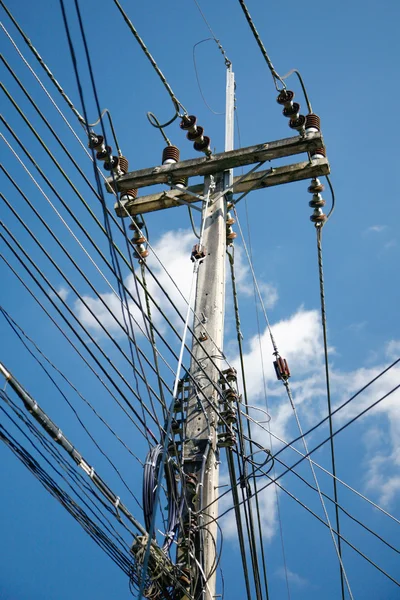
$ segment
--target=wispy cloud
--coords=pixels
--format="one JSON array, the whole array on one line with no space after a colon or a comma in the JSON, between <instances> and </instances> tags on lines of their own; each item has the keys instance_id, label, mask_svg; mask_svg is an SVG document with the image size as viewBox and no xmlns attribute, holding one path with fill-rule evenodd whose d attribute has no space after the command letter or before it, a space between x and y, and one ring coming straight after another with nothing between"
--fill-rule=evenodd
<instances>
[{"instance_id":1,"label":"wispy cloud","mask_svg":"<svg viewBox=\"0 0 400 600\"><path fill-rule=\"evenodd\" d=\"M364 230L364 233L380 233L387 229L387 225L373 225Z\"/></svg>"},{"instance_id":2,"label":"wispy cloud","mask_svg":"<svg viewBox=\"0 0 400 600\"><path fill-rule=\"evenodd\" d=\"M391 359L395 360L400 357L400 340L390 340L386 345L385 351L386 355L389 359Z\"/></svg>"},{"instance_id":3,"label":"wispy cloud","mask_svg":"<svg viewBox=\"0 0 400 600\"><path fill-rule=\"evenodd\" d=\"M49 294L52 299L56 299L59 297L65 302L69 296L70 290L63 286L61 286L56 290L57 294L52 291L51 290Z\"/></svg>"},{"instance_id":4,"label":"wispy cloud","mask_svg":"<svg viewBox=\"0 0 400 600\"><path fill-rule=\"evenodd\" d=\"M281 568L277 570L276 574L282 579L286 580L286 576L289 582L289 583L300 588L303 588L310 585L309 581L305 578L301 577L300 575L289 569L285 570L282 566Z\"/></svg>"}]
</instances>

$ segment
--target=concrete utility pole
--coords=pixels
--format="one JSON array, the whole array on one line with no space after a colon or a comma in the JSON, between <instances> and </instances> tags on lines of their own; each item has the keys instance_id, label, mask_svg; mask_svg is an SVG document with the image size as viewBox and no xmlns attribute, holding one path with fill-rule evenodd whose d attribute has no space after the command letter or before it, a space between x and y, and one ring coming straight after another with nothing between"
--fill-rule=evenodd
<instances>
[{"instance_id":1,"label":"concrete utility pole","mask_svg":"<svg viewBox=\"0 0 400 600\"><path fill-rule=\"evenodd\" d=\"M207 585L201 584L200 590L194 590L195 597L203 587L202 599L214 600L216 584L216 571L215 567L217 543L217 522L210 522L218 516L218 506L216 501L219 470L219 462L217 433L218 419L215 408L218 409L220 399L217 391L210 382L218 386L218 370L206 357L216 355L216 348L222 349L223 344L225 300L226 224L226 210L227 200L224 196L213 200L231 185L233 174L230 170L224 173L215 174L215 189L212 195L206 212L203 216L205 223L203 243L206 256L199 268L196 291L195 312L202 320L194 319L194 331L195 337L192 348L194 358L191 367L191 374L196 383L188 402L185 430L184 470L197 482L196 498L192 509L202 515L197 525L200 529L197 560L203 567ZM227 70L225 150L233 150L234 96L234 75L230 66ZM206 176L203 195L207 194L210 183L210 176ZM221 363L221 359L215 358L214 364ZM206 376L198 366L203 365ZM184 515L183 520L190 519L190 515ZM188 500L193 503L193 493ZM203 507L208 507L205 512L201 513ZM202 391L201 397L197 389ZM206 396L208 404L203 400Z\"/></svg>"},{"instance_id":2,"label":"concrete utility pole","mask_svg":"<svg viewBox=\"0 0 400 600\"><path fill-rule=\"evenodd\" d=\"M218 516L217 495L219 464L218 433L218 409L222 398L217 390L221 359L216 354L223 346L225 291L225 269L227 238L227 204L233 199L233 192L243 192L329 174L329 163L321 152L324 147L322 136L315 128L298 136L233 151L234 113L234 76L230 65L227 70L225 151L219 154L158 166L124 174L116 178L118 192L134 189L135 195L114 205L117 215L123 217L189 204L198 209L196 202L203 201L204 232L202 246L205 256L199 267L195 302L194 337L192 348L191 381L182 382L182 412L183 467L186 475L185 500L182 517L183 529L178 545L178 562L183 565L181 579L187 591L182 600L193 596L202 600L214 600L216 596L216 570L217 528L215 520ZM136 198L136 189L158 184L168 184L183 177L204 176L204 185L172 190ZM308 160L299 163L281 166L263 171L257 170L263 162L307 152ZM260 164L242 177L233 177L233 167ZM220 445L229 445L229 436L234 437L227 427L220 440ZM211 188L208 206L204 201Z\"/></svg>"}]
</instances>

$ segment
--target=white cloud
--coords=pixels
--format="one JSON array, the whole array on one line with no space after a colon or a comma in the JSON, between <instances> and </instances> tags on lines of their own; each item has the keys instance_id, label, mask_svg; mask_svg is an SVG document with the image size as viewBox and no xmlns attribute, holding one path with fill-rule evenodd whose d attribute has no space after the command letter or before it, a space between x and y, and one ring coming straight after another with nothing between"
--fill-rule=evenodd
<instances>
[{"instance_id":1,"label":"white cloud","mask_svg":"<svg viewBox=\"0 0 400 600\"><path fill-rule=\"evenodd\" d=\"M390 340L386 345L385 352L386 356L390 359L391 359L395 360L400 357L400 340Z\"/></svg>"},{"instance_id":2,"label":"white cloud","mask_svg":"<svg viewBox=\"0 0 400 600\"><path fill-rule=\"evenodd\" d=\"M380 233L387 229L387 226L385 225L375 225L368 227L365 231L365 233Z\"/></svg>"},{"instance_id":3,"label":"white cloud","mask_svg":"<svg viewBox=\"0 0 400 600\"><path fill-rule=\"evenodd\" d=\"M70 290L63 286L61 286L56 290L57 294L51 291L50 292L49 294L52 299L56 299L59 297L65 302L69 296Z\"/></svg>"},{"instance_id":4,"label":"white cloud","mask_svg":"<svg viewBox=\"0 0 400 600\"><path fill-rule=\"evenodd\" d=\"M292 374L291 386L298 414L304 429L326 416L326 394L323 355L323 347L319 312L300 309L287 319L272 325L273 334L282 356L287 359ZM368 449L368 458L363 466L366 474L364 491L369 493L378 502L388 506L400 493L400 450L397 443L400 438L400 391L397 391L360 419L367 429L364 439ZM272 346L267 330L261 335L261 342L272 432L287 441L298 434L293 412L282 385L277 381L273 366ZM382 371L388 365L375 363L372 367L343 372L331 364L331 393L335 401L334 408L341 404ZM347 422L400 383L400 366L391 370L335 415L335 423L339 426ZM265 407L264 390L258 336L254 336L249 342L244 356L249 403ZM264 491L271 490L261 505L263 524L267 539L271 539L276 529L275 513L273 509L274 495L270 486ZM269 434L256 425L253 429L253 438L266 448L270 447ZM393 340L386 345L388 355L399 347L399 341ZM231 514L229 526L230 531L234 530ZM232 363L238 366L238 359L234 358ZM280 446L274 441L274 451ZM264 418L253 415L259 421Z\"/></svg>"},{"instance_id":5,"label":"white cloud","mask_svg":"<svg viewBox=\"0 0 400 600\"><path fill-rule=\"evenodd\" d=\"M153 253L151 251L147 261L155 276L181 313L185 313L187 304L183 298L188 298L193 264L190 260L190 254L194 240L192 232L184 230L165 233L154 246L155 252L165 266L169 274L165 271ZM122 335L122 331L113 315L123 324L121 302L115 293L107 291L101 294L101 299L87 295L83 297L85 301L102 325L115 335ZM162 309L175 324L182 321L152 276L147 274L146 280L148 291ZM75 306L78 318L95 333L101 333L101 327L81 301L77 300ZM129 275L125 279L125 285L133 297L145 307L145 298L142 289L138 285L139 295L138 295L133 276ZM139 309L131 299L128 304L131 315L144 331L144 322ZM155 324L163 329L164 323L161 313L151 302L152 317ZM139 266L136 273L141 277ZM135 327L135 333L139 333L139 329Z\"/></svg>"},{"instance_id":6,"label":"white cloud","mask_svg":"<svg viewBox=\"0 0 400 600\"><path fill-rule=\"evenodd\" d=\"M280 578L285 580L287 576L289 583L297 587L302 588L310 585L307 579L300 576L300 575L289 569L285 569L282 567L276 571L277 574Z\"/></svg>"}]
</instances>

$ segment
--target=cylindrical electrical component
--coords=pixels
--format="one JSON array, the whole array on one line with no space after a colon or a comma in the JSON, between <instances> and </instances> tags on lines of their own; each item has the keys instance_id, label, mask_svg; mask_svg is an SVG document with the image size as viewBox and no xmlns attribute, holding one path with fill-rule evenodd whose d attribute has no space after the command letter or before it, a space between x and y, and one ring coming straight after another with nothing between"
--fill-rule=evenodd
<instances>
[{"instance_id":1,"label":"cylindrical electrical component","mask_svg":"<svg viewBox=\"0 0 400 600\"><path fill-rule=\"evenodd\" d=\"M198 151L204 152L207 156L211 154L210 143L210 138L207 136L203 136L203 137L202 141L195 142L193 145L195 150Z\"/></svg>"},{"instance_id":2,"label":"cylindrical electrical component","mask_svg":"<svg viewBox=\"0 0 400 600\"><path fill-rule=\"evenodd\" d=\"M112 156L108 161L104 162L104 169L109 171L113 170L119 176L124 174L128 172L128 160L123 156Z\"/></svg>"},{"instance_id":3,"label":"cylindrical electrical component","mask_svg":"<svg viewBox=\"0 0 400 600\"><path fill-rule=\"evenodd\" d=\"M173 164L179 162L180 154L179 148L175 146L171 145L168 145L168 146L164 148L162 155L162 163L163 165L168 164Z\"/></svg>"},{"instance_id":4,"label":"cylindrical electrical component","mask_svg":"<svg viewBox=\"0 0 400 600\"><path fill-rule=\"evenodd\" d=\"M277 98L277 103L284 106L285 107L289 107L291 104L295 95L293 91L285 89L282 89L279 94Z\"/></svg>"},{"instance_id":5,"label":"cylindrical electrical component","mask_svg":"<svg viewBox=\"0 0 400 600\"><path fill-rule=\"evenodd\" d=\"M226 218L226 222L227 226L229 226L233 225L236 221L232 216L230 212L227 212Z\"/></svg>"},{"instance_id":6,"label":"cylindrical electrical component","mask_svg":"<svg viewBox=\"0 0 400 600\"><path fill-rule=\"evenodd\" d=\"M304 130L306 119L303 115L299 115L296 119L291 119L289 122L289 127L299 132L300 133L304 131Z\"/></svg>"},{"instance_id":7,"label":"cylindrical electrical component","mask_svg":"<svg viewBox=\"0 0 400 600\"><path fill-rule=\"evenodd\" d=\"M318 178L313 178L310 185L308 188L308 192L312 194L320 193L320 192L324 191L325 188Z\"/></svg>"},{"instance_id":8,"label":"cylindrical electrical component","mask_svg":"<svg viewBox=\"0 0 400 600\"><path fill-rule=\"evenodd\" d=\"M298 118L300 109L300 105L296 102L292 103L287 107L284 107L282 114L286 117L292 120L294 120Z\"/></svg>"},{"instance_id":9,"label":"cylindrical electrical component","mask_svg":"<svg viewBox=\"0 0 400 600\"><path fill-rule=\"evenodd\" d=\"M305 127L306 133L315 133L320 131L320 117L314 113L310 113L306 115L306 120Z\"/></svg>"},{"instance_id":10,"label":"cylindrical electrical component","mask_svg":"<svg viewBox=\"0 0 400 600\"><path fill-rule=\"evenodd\" d=\"M93 132L89 134L89 140L88 147L97 151L97 152L101 151L106 149L105 148L104 138L102 135L98 135Z\"/></svg>"},{"instance_id":11,"label":"cylindrical electrical component","mask_svg":"<svg viewBox=\"0 0 400 600\"><path fill-rule=\"evenodd\" d=\"M194 115L184 115L182 118L180 125L181 129L185 131L194 131L196 127L197 119Z\"/></svg>"},{"instance_id":12,"label":"cylindrical electrical component","mask_svg":"<svg viewBox=\"0 0 400 600\"><path fill-rule=\"evenodd\" d=\"M112 148L109 146L104 146L104 150L103 148L99 151L97 152L96 156L97 160L105 161L108 160L112 153Z\"/></svg>"},{"instance_id":13,"label":"cylindrical electrical component","mask_svg":"<svg viewBox=\"0 0 400 600\"><path fill-rule=\"evenodd\" d=\"M136 199L138 193L138 189L128 189L130 190L122 191L120 195L120 200L121 202L132 201Z\"/></svg>"}]
</instances>

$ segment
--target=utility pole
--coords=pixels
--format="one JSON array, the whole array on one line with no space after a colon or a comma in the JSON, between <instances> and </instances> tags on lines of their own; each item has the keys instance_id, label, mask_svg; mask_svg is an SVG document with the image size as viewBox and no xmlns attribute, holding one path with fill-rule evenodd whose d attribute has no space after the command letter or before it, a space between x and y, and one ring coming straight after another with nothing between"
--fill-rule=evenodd
<instances>
[{"instance_id":1,"label":"utility pole","mask_svg":"<svg viewBox=\"0 0 400 600\"><path fill-rule=\"evenodd\" d=\"M196 485L194 492L188 494L188 505L194 504L193 509L200 517L194 525L199 530L196 561L202 566L206 586L200 577L201 589L193 591L196 596L202 588L204 600L215 600L216 576L217 525L214 520L218 515L218 506L216 501L219 471L219 455L217 434L218 420L217 414L220 398L217 389L219 376L217 367L222 359L207 360L207 356L215 356L217 348L222 349L223 344L225 300L226 226L226 212L227 198L220 194L230 186L233 175L232 170L213 175L215 186L208 205L203 211L204 227L203 245L206 257L199 268L196 291L194 329L194 339L192 347L193 358L190 371L194 381L192 392L189 397L184 431L185 445L183 469L194 481ZM226 121L225 150L233 150L234 98L234 75L230 65L227 70L226 101ZM208 194L212 176L206 176L204 183L204 196ZM189 513L183 516L183 521L193 518Z\"/></svg>"},{"instance_id":2,"label":"utility pole","mask_svg":"<svg viewBox=\"0 0 400 600\"><path fill-rule=\"evenodd\" d=\"M233 428L227 423L223 433L218 433L220 402L226 408L224 397L220 395L219 375L222 357L216 356L216 350L223 348L225 296L225 271L227 238L230 243L235 236L227 221L227 207L233 198L233 192L245 192L328 174L330 170L325 154L323 139L318 126L301 130L299 136L234 150L234 73L228 64L226 93L225 152L214 155L208 152L207 157L191 159L117 175L115 181L122 198L115 206L117 215L123 217L190 204L199 210L195 202L202 202L202 221L204 228L201 244L196 246L202 259L198 267L190 378L181 382L181 401L177 409L183 416L179 430L184 448L181 452L185 477L181 536L178 542L177 560L183 574L180 578L187 590L180 600L186 600L190 597L212 600L216 598L217 521L218 513L217 496L219 465L219 446L234 446ZM136 197L137 189L158 184L168 184L198 175L204 176L204 185L173 189L152 195ZM265 171L258 170L264 162L304 153L308 154L308 161L271 168ZM233 168L257 164L247 175L233 178ZM111 192L115 182L110 178L105 186ZM196 121L195 117L186 116L186 120Z\"/></svg>"}]
</instances>

